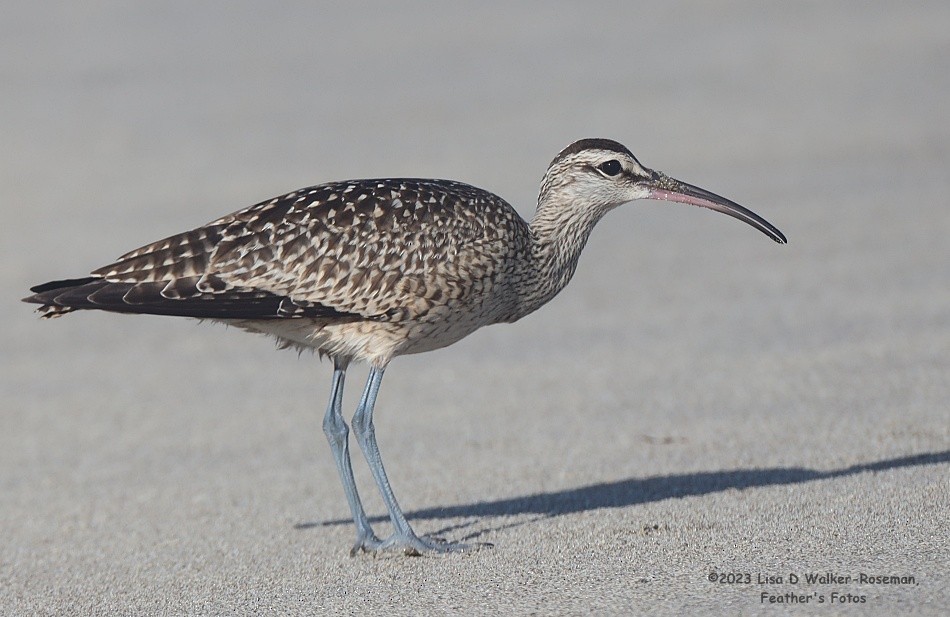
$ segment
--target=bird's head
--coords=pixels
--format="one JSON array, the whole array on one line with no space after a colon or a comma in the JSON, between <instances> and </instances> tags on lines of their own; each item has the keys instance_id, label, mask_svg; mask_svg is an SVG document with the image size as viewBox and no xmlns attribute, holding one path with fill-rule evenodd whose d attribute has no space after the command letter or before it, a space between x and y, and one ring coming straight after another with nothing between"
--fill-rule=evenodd
<instances>
[{"instance_id":1,"label":"bird's head","mask_svg":"<svg viewBox=\"0 0 950 617\"><path fill-rule=\"evenodd\" d=\"M752 225L779 243L786 243L786 238L777 228L753 212L723 197L644 167L627 148L615 141L604 139L583 139L572 144L560 152L550 164L542 182L539 200L539 214L542 209L552 209L547 214L565 216L567 212L556 212L561 208L581 209L582 213L590 215L591 222L595 222L608 211L623 204L639 199L651 199L678 202L708 208L728 215Z\"/></svg>"}]
</instances>

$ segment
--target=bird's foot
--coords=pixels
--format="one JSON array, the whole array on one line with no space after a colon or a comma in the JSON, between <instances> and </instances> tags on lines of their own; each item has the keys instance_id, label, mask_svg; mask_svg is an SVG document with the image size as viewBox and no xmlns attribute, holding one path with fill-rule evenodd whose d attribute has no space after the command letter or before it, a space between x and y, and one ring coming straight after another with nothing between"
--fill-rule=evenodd
<instances>
[{"instance_id":1,"label":"bird's foot","mask_svg":"<svg viewBox=\"0 0 950 617\"><path fill-rule=\"evenodd\" d=\"M427 554L441 554L453 552L468 552L493 547L492 543L472 543L450 542L438 537L427 536L419 537L410 531L409 535L396 533L382 541L378 551L400 551L409 556L421 556Z\"/></svg>"},{"instance_id":2,"label":"bird's foot","mask_svg":"<svg viewBox=\"0 0 950 617\"><path fill-rule=\"evenodd\" d=\"M371 532L358 534L357 539L350 551L350 555L354 557L357 553L364 552L375 553L381 549L384 543L384 542Z\"/></svg>"}]
</instances>

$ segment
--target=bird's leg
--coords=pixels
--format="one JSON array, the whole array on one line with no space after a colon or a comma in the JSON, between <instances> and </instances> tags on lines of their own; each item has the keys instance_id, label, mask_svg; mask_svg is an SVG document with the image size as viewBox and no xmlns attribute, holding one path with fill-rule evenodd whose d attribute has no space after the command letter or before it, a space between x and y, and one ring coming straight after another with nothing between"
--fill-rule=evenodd
<instances>
[{"instance_id":1,"label":"bird's leg","mask_svg":"<svg viewBox=\"0 0 950 617\"><path fill-rule=\"evenodd\" d=\"M357 538L352 550L351 555L361 550L377 550L382 543L371 528L361 502L354 479L348 448L348 429L341 412L345 375L347 362L335 360L331 394L323 425L323 429L330 446L357 531Z\"/></svg>"},{"instance_id":2,"label":"bird's leg","mask_svg":"<svg viewBox=\"0 0 950 617\"><path fill-rule=\"evenodd\" d=\"M385 472L375 436L373 421L373 410L384 371L383 368L371 367L368 379L357 410L352 420L353 431L375 479L390 516L394 529L393 535L383 541L380 549L394 548L401 549L408 555L419 555L429 552L446 552L470 549L470 545L458 543L450 543L436 539L418 537L411 528L396 500Z\"/></svg>"}]
</instances>

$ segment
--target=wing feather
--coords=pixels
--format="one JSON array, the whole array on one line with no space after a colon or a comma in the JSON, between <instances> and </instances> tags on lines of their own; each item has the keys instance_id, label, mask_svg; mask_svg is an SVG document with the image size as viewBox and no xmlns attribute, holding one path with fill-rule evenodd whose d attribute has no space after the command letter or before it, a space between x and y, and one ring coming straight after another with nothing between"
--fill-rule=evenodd
<instances>
[{"instance_id":1,"label":"wing feather","mask_svg":"<svg viewBox=\"0 0 950 617\"><path fill-rule=\"evenodd\" d=\"M382 319L412 311L423 312L435 302L475 297L501 281L514 252L526 250L530 233L524 220L500 197L468 185L446 181L391 179L333 183L307 188L255 205L186 232L154 242L125 254L113 263L93 271L90 278L39 285L27 301L43 304L49 315L93 307L113 311L202 317L271 319L309 317L344 319Z\"/></svg>"}]
</instances>

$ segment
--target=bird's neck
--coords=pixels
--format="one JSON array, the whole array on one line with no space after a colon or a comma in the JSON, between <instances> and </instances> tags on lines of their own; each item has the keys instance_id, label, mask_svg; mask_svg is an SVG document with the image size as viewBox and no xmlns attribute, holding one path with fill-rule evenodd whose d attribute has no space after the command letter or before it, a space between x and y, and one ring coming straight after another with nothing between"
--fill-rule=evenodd
<instances>
[{"instance_id":1,"label":"bird's neck","mask_svg":"<svg viewBox=\"0 0 950 617\"><path fill-rule=\"evenodd\" d=\"M537 211L529 226L531 231L532 243L529 260L525 270L530 273L525 282L524 291L521 295L519 318L532 312L549 301L568 284L576 270L580 255L594 226L607 210L586 207L580 203L565 207L564 200L548 199L542 194Z\"/></svg>"}]
</instances>

